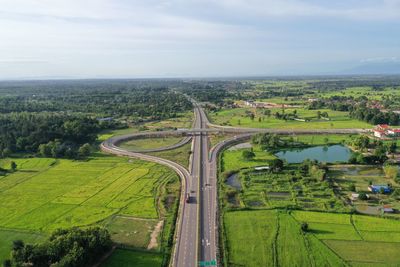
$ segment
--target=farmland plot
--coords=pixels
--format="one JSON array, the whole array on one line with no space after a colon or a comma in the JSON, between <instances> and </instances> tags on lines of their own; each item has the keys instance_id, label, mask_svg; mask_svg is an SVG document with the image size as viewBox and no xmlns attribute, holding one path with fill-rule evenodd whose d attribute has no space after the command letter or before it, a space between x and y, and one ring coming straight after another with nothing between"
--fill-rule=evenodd
<instances>
[{"instance_id":1,"label":"farmland plot","mask_svg":"<svg viewBox=\"0 0 400 267\"><path fill-rule=\"evenodd\" d=\"M225 246L228 265L249 266L399 266L398 252L400 247L400 221L394 220L357 215L328 213L324 212L297 211L285 212L276 210L259 210L255 211L234 211L226 212L224 218L226 242ZM304 222L308 223L309 230L305 232L301 231L300 226Z\"/></svg>"},{"instance_id":2,"label":"farmland plot","mask_svg":"<svg viewBox=\"0 0 400 267\"><path fill-rule=\"evenodd\" d=\"M8 237L0 240L1 256L0 260L7 256L10 250L11 241L20 237L27 242L39 241L38 237L45 236L57 228L82 227L98 224L113 216L122 215L127 218L149 220L145 231L133 228L142 224L138 221L131 228L127 230L129 234L136 233L140 230L140 242L125 242L123 233L114 229L120 229L121 220L108 220L107 227L115 232L114 241L146 248L149 237L158 219L170 215L171 210L166 213L164 208L159 206L162 202L157 201L161 196L161 192L167 192L164 187L168 183L178 183L178 176L166 167L143 161L100 155L85 161L76 161L60 159L33 158L25 159L13 159L18 165L17 171L0 178L0 222L1 234ZM0 160L1 167L9 165L10 159ZM176 192L168 192L176 198Z\"/></svg>"}]
</instances>

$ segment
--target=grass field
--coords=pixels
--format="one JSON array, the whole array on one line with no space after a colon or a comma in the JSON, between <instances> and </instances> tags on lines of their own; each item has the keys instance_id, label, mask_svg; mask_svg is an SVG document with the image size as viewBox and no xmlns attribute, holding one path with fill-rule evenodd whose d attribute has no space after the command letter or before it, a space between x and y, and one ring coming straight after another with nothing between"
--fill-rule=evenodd
<instances>
[{"instance_id":1,"label":"grass field","mask_svg":"<svg viewBox=\"0 0 400 267\"><path fill-rule=\"evenodd\" d=\"M224 223L226 231L226 244L228 255L228 265L233 266L345 266L344 262L320 241L311 235L305 235L301 233L299 224L290 215L272 210L263 210L261 211L246 211L226 212L224 219Z\"/></svg>"},{"instance_id":2,"label":"grass field","mask_svg":"<svg viewBox=\"0 0 400 267\"><path fill-rule=\"evenodd\" d=\"M284 137L284 139L293 138L293 141L297 142L301 142L311 146L325 145L330 144L336 144L343 143L351 141L351 139L358 135L341 135L335 134L337 135L329 134L319 134L317 135L292 135L288 137Z\"/></svg>"},{"instance_id":3,"label":"grass field","mask_svg":"<svg viewBox=\"0 0 400 267\"><path fill-rule=\"evenodd\" d=\"M260 146L253 146L253 152L256 154L255 158L248 160L243 159L242 152L246 149L229 149L223 152L222 161L221 167L222 171L232 171L250 167L268 165L269 161L276 158L274 155L266 151L263 151Z\"/></svg>"},{"instance_id":4,"label":"grass field","mask_svg":"<svg viewBox=\"0 0 400 267\"><path fill-rule=\"evenodd\" d=\"M148 153L148 154L167 159L178 163L185 167L188 167L189 163L189 159L191 148L191 142L189 142L189 143L181 147L171 150L164 151L158 152L154 152Z\"/></svg>"},{"instance_id":5,"label":"grass field","mask_svg":"<svg viewBox=\"0 0 400 267\"><path fill-rule=\"evenodd\" d=\"M398 252L400 248L400 221L356 215L338 214L301 211L294 211L290 213L274 210L260 210L256 211L236 211L226 212L224 216L224 222L228 265L235 266L367 266L398 266ZM308 222L310 231L303 233L300 229L301 222ZM391 236L389 241L387 236Z\"/></svg>"},{"instance_id":6,"label":"grass field","mask_svg":"<svg viewBox=\"0 0 400 267\"><path fill-rule=\"evenodd\" d=\"M114 216L108 220L104 225L108 229L112 236L112 241L125 245L138 248L147 248L150 240L150 233L152 232L158 221L153 219L147 219L137 218L118 216Z\"/></svg>"},{"instance_id":7,"label":"grass field","mask_svg":"<svg viewBox=\"0 0 400 267\"><path fill-rule=\"evenodd\" d=\"M383 90L375 91L370 87L367 86L363 87L351 87L344 90L320 94L321 97L342 96L352 96L355 98L359 97L364 96L371 100L381 100L385 96L399 96L400 92L399 88L386 88Z\"/></svg>"},{"instance_id":8,"label":"grass field","mask_svg":"<svg viewBox=\"0 0 400 267\"><path fill-rule=\"evenodd\" d=\"M158 138L154 138L136 139L127 141L120 144L118 145L121 147L125 149L132 150L143 150L157 148L173 145L177 143L182 140L182 137L175 137L169 136L171 137Z\"/></svg>"},{"instance_id":9,"label":"grass field","mask_svg":"<svg viewBox=\"0 0 400 267\"><path fill-rule=\"evenodd\" d=\"M106 261L101 267L133 267L131 266L140 267L160 267L162 263L162 255L155 253L128 250L124 249L117 249Z\"/></svg>"},{"instance_id":10,"label":"grass field","mask_svg":"<svg viewBox=\"0 0 400 267\"><path fill-rule=\"evenodd\" d=\"M301 108L293 109L285 109L285 113L291 113L296 109L298 117L305 119L309 119L312 121L306 122L292 120L286 121L277 119L272 115L269 117L262 114L262 110L257 111L255 108L237 108L235 109L228 109L208 114L213 123L223 125L244 127L257 128L268 128L291 129L330 129L353 128L373 128L370 124L356 120L350 118L347 112L333 111L328 109L314 110L309 110ZM317 111L324 112L328 112L330 120L317 120ZM246 115L245 111L251 111L256 115L253 121ZM271 109L272 114L278 112L282 113L282 109Z\"/></svg>"},{"instance_id":11,"label":"grass field","mask_svg":"<svg viewBox=\"0 0 400 267\"><path fill-rule=\"evenodd\" d=\"M29 242L29 235L39 233L46 235L57 228L66 228L76 226L83 227L100 223L111 216L120 215L127 217L158 220L160 216L170 216L166 214L160 214L160 204L163 197L161 193L166 191L167 184L173 183L180 184L177 175L167 168L156 164L142 161L104 155L100 153L86 161L76 161L60 159L33 158L25 159L13 159L18 165L17 171L0 178L0 227L4 234L9 234L11 239L15 239L12 233L16 233L28 231L26 235ZM118 232L112 238L117 242L125 243L126 235L137 231L137 243L127 244L143 247L148 240L153 223L136 222L137 230L133 223L126 230L125 235ZM107 226L112 230L117 230L128 223L113 219L109 221ZM9 159L0 161L0 165L8 165ZM176 197L178 191L171 193ZM143 230L144 226L147 231Z\"/></svg>"},{"instance_id":12,"label":"grass field","mask_svg":"<svg viewBox=\"0 0 400 267\"><path fill-rule=\"evenodd\" d=\"M149 122L144 124L143 126L147 127L150 131L151 130L175 128L191 128L191 127L193 120L193 111L187 111L189 112L177 114L176 118L167 119L162 121Z\"/></svg>"}]
</instances>

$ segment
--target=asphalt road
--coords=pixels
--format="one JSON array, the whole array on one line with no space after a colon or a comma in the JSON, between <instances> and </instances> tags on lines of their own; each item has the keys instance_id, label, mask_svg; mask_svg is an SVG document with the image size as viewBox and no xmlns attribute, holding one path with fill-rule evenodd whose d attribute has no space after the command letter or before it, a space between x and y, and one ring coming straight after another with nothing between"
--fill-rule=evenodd
<instances>
[{"instance_id":1,"label":"asphalt road","mask_svg":"<svg viewBox=\"0 0 400 267\"><path fill-rule=\"evenodd\" d=\"M216 169L212 169L213 163L209 159L209 142L208 137L205 132L198 136L193 137L201 140L201 149L199 153L201 157L200 194L200 238L199 261L205 265L210 266L216 266L217 258L217 250L218 246L216 237L217 225L216 221L217 213L217 192ZM200 125L200 129L207 129L208 119L204 111L201 107L196 105L196 109L198 114L198 118Z\"/></svg>"}]
</instances>

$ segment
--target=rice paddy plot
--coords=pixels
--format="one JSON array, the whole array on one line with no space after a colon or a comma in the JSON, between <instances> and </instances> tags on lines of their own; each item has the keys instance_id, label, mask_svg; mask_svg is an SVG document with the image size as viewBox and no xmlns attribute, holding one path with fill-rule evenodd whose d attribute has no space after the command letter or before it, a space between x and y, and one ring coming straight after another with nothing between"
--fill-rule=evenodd
<instances>
[{"instance_id":1,"label":"rice paddy plot","mask_svg":"<svg viewBox=\"0 0 400 267\"><path fill-rule=\"evenodd\" d=\"M228 264L230 266L346 266L345 262L333 252L322 242L312 234L305 234L300 231L300 224L292 216L287 213L274 210L258 210L256 211L238 211L226 212L224 218L226 241L225 245Z\"/></svg>"},{"instance_id":2,"label":"rice paddy plot","mask_svg":"<svg viewBox=\"0 0 400 267\"><path fill-rule=\"evenodd\" d=\"M166 167L143 161L100 155L85 161L76 161L60 159L44 159L40 158L18 159L19 168L16 172L8 174L0 179L0 227L12 229L49 232L60 227L86 226L97 223L115 214L149 218L158 218L157 196L159 187L177 175ZM10 159L0 160L0 164L7 164Z\"/></svg>"}]
</instances>

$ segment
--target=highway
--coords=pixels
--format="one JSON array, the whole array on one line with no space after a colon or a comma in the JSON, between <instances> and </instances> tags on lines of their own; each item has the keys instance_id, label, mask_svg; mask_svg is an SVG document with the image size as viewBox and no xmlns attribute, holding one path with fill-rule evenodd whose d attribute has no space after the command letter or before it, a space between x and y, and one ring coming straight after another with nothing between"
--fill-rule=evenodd
<instances>
[{"instance_id":1,"label":"highway","mask_svg":"<svg viewBox=\"0 0 400 267\"><path fill-rule=\"evenodd\" d=\"M200 214L199 218L200 222L200 238L199 261L202 264L209 266L216 266L218 245L216 237L217 226L216 222L217 210L217 190L216 169L211 169L212 164L209 160L209 141L206 132L202 132L202 134L193 138L199 139L201 144L199 151L194 152L200 155L201 168L200 175ZM202 130L207 129L209 121L203 109L199 105L195 104L196 113L198 114L198 121L200 125L195 125Z\"/></svg>"}]
</instances>

